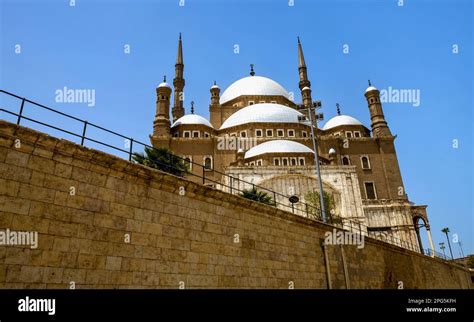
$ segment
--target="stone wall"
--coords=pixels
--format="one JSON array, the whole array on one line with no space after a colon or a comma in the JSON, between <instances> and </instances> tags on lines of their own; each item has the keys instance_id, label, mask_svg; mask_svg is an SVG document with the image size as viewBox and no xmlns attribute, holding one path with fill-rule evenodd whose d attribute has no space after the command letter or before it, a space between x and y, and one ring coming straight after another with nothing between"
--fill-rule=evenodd
<instances>
[{"instance_id":1,"label":"stone wall","mask_svg":"<svg viewBox=\"0 0 474 322\"><path fill-rule=\"evenodd\" d=\"M321 244L325 232L332 231L333 227L263 205L129 162L119 158L2 121L0 121L0 230L39 232L39 243L36 249L23 246L0 246L0 288L68 288L74 283L76 288L237 288L287 288L292 285L296 288L327 288L328 282L323 250ZM354 246L343 246L350 288L397 288L402 281L404 288L471 288L468 272L462 268L375 240L366 238L364 248L358 249ZM327 246L331 283L334 288L346 288L341 246Z\"/></svg>"}]
</instances>

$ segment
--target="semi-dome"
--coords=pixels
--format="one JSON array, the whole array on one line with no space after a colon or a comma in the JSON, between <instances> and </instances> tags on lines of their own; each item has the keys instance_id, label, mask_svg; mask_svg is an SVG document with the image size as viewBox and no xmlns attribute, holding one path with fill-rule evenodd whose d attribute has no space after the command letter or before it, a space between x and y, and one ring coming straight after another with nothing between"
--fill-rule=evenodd
<instances>
[{"instance_id":1,"label":"semi-dome","mask_svg":"<svg viewBox=\"0 0 474 322\"><path fill-rule=\"evenodd\" d=\"M189 114L183 116L174 122L171 127L173 127L184 124L203 125L213 128L213 127L209 121L203 117L199 115L195 114Z\"/></svg>"},{"instance_id":2,"label":"semi-dome","mask_svg":"<svg viewBox=\"0 0 474 322\"><path fill-rule=\"evenodd\" d=\"M223 104L233 99L243 95L260 95L283 96L289 100L289 93L279 84L273 80L265 77L259 76L250 76L243 78L236 81L227 88L223 93L220 98L220 104Z\"/></svg>"},{"instance_id":3,"label":"semi-dome","mask_svg":"<svg viewBox=\"0 0 474 322\"><path fill-rule=\"evenodd\" d=\"M245 158L249 158L253 157L267 153L314 153L314 151L306 146L300 143L294 141L288 140L272 140L260 144L248 150L245 154Z\"/></svg>"},{"instance_id":4,"label":"semi-dome","mask_svg":"<svg viewBox=\"0 0 474 322\"><path fill-rule=\"evenodd\" d=\"M332 118L323 126L322 130L328 130L335 127L343 125L363 125L361 122L353 117L346 115L339 115Z\"/></svg>"},{"instance_id":5,"label":"semi-dome","mask_svg":"<svg viewBox=\"0 0 474 322\"><path fill-rule=\"evenodd\" d=\"M237 111L224 121L220 129L224 129L243 124L252 123L301 123L309 126L309 121L299 121L299 118L305 118L304 114L294 109L281 104L271 103L261 103L257 104L251 105Z\"/></svg>"}]
</instances>

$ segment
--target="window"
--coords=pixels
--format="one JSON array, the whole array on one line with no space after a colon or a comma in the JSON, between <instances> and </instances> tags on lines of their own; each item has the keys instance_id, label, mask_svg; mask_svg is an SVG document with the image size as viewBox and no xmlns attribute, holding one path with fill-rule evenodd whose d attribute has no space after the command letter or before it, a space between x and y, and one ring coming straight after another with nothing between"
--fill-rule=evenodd
<instances>
[{"instance_id":1,"label":"window","mask_svg":"<svg viewBox=\"0 0 474 322\"><path fill-rule=\"evenodd\" d=\"M256 163L257 166L262 166L262 160L257 160Z\"/></svg>"},{"instance_id":2,"label":"window","mask_svg":"<svg viewBox=\"0 0 474 322\"><path fill-rule=\"evenodd\" d=\"M189 170L192 170L192 156L184 156L184 162L186 166L187 166Z\"/></svg>"},{"instance_id":3,"label":"window","mask_svg":"<svg viewBox=\"0 0 474 322\"><path fill-rule=\"evenodd\" d=\"M204 132L204 136L205 138L209 138L210 136L211 135L207 132Z\"/></svg>"},{"instance_id":4,"label":"window","mask_svg":"<svg viewBox=\"0 0 474 322\"><path fill-rule=\"evenodd\" d=\"M346 130L345 135L347 138L352 138L352 132L348 131L347 132Z\"/></svg>"},{"instance_id":5,"label":"window","mask_svg":"<svg viewBox=\"0 0 474 322\"><path fill-rule=\"evenodd\" d=\"M278 129L277 132L277 136L280 137L284 137L284 130L282 129Z\"/></svg>"},{"instance_id":6,"label":"window","mask_svg":"<svg viewBox=\"0 0 474 322\"><path fill-rule=\"evenodd\" d=\"M273 130L271 129L267 129L266 132L266 136L269 137L273 137Z\"/></svg>"},{"instance_id":7,"label":"window","mask_svg":"<svg viewBox=\"0 0 474 322\"><path fill-rule=\"evenodd\" d=\"M292 157L290 161L291 161L291 166L297 166L297 158L293 157Z\"/></svg>"},{"instance_id":8,"label":"window","mask_svg":"<svg viewBox=\"0 0 474 322\"><path fill-rule=\"evenodd\" d=\"M175 132L173 135L173 137L179 137L179 132Z\"/></svg>"},{"instance_id":9,"label":"window","mask_svg":"<svg viewBox=\"0 0 474 322\"><path fill-rule=\"evenodd\" d=\"M188 138L192 137L191 136L191 132L189 131L184 131L183 133L183 137Z\"/></svg>"},{"instance_id":10,"label":"window","mask_svg":"<svg viewBox=\"0 0 474 322\"><path fill-rule=\"evenodd\" d=\"M303 138L306 138L308 135L307 131L302 131L301 133Z\"/></svg>"},{"instance_id":11,"label":"window","mask_svg":"<svg viewBox=\"0 0 474 322\"><path fill-rule=\"evenodd\" d=\"M200 136L200 132L198 131L193 131L192 134L193 138L199 138Z\"/></svg>"},{"instance_id":12,"label":"window","mask_svg":"<svg viewBox=\"0 0 474 322\"><path fill-rule=\"evenodd\" d=\"M284 158L282 158L282 165L284 166L288 166L288 158L286 157Z\"/></svg>"},{"instance_id":13,"label":"window","mask_svg":"<svg viewBox=\"0 0 474 322\"><path fill-rule=\"evenodd\" d=\"M340 133L338 132L333 134L335 135L333 136L339 137L340 135Z\"/></svg>"},{"instance_id":14,"label":"window","mask_svg":"<svg viewBox=\"0 0 474 322\"><path fill-rule=\"evenodd\" d=\"M250 162L249 164L250 166L254 166L255 164L255 162Z\"/></svg>"},{"instance_id":15,"label":"window","mask_svg":"<svg viewBox=\"0 0 474 322\"><path fill-rule=\"evenodd\" d=\"M230 133L230 137L237 137L237 133L233 132L235 133Z\"/></svg>"},{"instance_id":16,"label":"window","mask_svg":"<svg viewBox=\"0 0 474 322\"><path fill-rule=\"evenodd\" d=\"M261 101L258 103L265 103L265 101Z\"/></svg>"},{"instance_id":17,"label":"window","mask_svg":"<svg viewBox=\"0 0 474 322\"><path fill-rule=\"evenodd\" d=\"M261 129L257 129L256 131L255 129L255 136L258 137L262 137L263 136L262 131Z\"/></svg>"},{"instance_id":18,"label":"window","mask_svg":"<svg viewBox=\"0 0 474 322\"><path fill-rule=\"evenodd\" d=\"M342 156L342 165L350 165L350 160L348 156Z\"/></svg>"},{"instance_id":19,"label":"window","mask_svg":"<svg viewBox=\"0 0 474 322\"><path fill-rule=\"evenodd\" d=\"M271 101L271 103L276 104L276 101Z\"/></svg>"},{"instance_id":20,"label":"window","mask_svg":"<svg viewBox=\"0 0 474 322\"><path fill-rule=\"evenodd\" d=\"M294 137L295 135L295 134L294 130L290 129L292 130L288 130L288 131L287 134L288 132L288 137Z\"/></svg>"},{"instance_id":21,"label":"window","mask_svg":"<svg viewBox=\"0 0 474 322\"><path fill-rule=\"evenodd\" d=\"M354 137L358 138L362 136L361 135L360 131L354 131Z\"/></svg>"},{"instance_id":22,"label":"window","mask_svg":"<svg viewBox=\"0 0 474 322\"><path fill-rule=\"evenodd\" d=\"M278 166L280 165L280 159L278 158L273 158L273 165Z\"/></svg>"},{"instance_id":23,"label":"window","mask_svg":"<svg viewBox=\"0 0 474 322\"><path fill-rule=\"evenodd\" d=\"M366 194L367 199L377 199L375 187L373 182L364 182L364 183Z\"/></svg>"},{"instance_id":24,"label":"window","mask_svg":"<svg viewBox=\"0 0 474 322\"><path fill-rule=\"evenodd\" d=\"M212 170L212 157L208 156L207 156L205 157L204 158L204 166L205 170Z\"/></svg>"},{"instance_id":25,"label":"window","mask_svg":"<svg viewBox=\"0 0 474 322\"><path fill-rule=\"evenodd\" d=\"M368 156L363 156L362 155L361 160L362 169L370 169L370 162Z\"/></svg>"},{"instance_id":26,"label":"window","mask_svg":"<svg viewBox=\"0 0 474 322\"><path fill-rule=\"evenodd\" d=\"M305 158L304 157L300 157L299 160L299 164L300 166L304 166L305 164Z\"/></svg>"},{"instance_id":27,"label":"window","mask_svg":"<svg viewBox=\"0 0 474 322\"><path fill-rule=\"evenodd\" d=\"M246 132L247 131L241 131L240 133L240 137L244 137L243 138L247 137Z\"/></svg>"},{"instance_id":28,"label":"window","mask_svg":"<svg viewBox=\"0 0 474 322\"><path fill-rule=\"evenodd\" d=\"M249 105L253 105L256 103L253 101L249 101L248 103Z\"/></svg>"}]
</instances>

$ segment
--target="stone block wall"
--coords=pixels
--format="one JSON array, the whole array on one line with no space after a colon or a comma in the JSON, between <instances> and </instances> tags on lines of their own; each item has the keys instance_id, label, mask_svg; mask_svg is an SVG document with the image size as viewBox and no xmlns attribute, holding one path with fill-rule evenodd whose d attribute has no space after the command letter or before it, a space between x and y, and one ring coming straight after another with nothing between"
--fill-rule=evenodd
<instances>
[{"instance_id":1,"label":"stone block wall","mask_svg":"<svg viewBox=\"0 0 474 322\"><path fill-rule=\"evenodd\" d=\"M105 153L93 150L0 120L0 231L38 231L38 247L0 245L0 288L69 288L73 284L78 288L285 288L327 288L328 280L323 250L321 245L325 232L332 231L333 227L217 190L138 165ZM333 288L398 288L400 280L406 288L471 288L469 273L461 267L367 238L363 249L343 245L348 275L348 285L345 277L340 246L327 246L331 281Z\"/></svg>"}]
</instances>

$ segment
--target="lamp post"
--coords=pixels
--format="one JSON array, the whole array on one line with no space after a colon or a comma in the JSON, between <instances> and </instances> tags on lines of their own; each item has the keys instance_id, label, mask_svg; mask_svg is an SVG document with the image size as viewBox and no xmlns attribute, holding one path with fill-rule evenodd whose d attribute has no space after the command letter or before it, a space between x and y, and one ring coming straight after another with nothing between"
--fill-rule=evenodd
<instances>
[{"instance_id":1,"label":"lamp post","mask_svg":"<svg viewBox=\"0 0 474 322\"><path fill-rule=\"evenodd\" d=\"M440 247L441 251L442 249L443 255L445 258L446 260L445 250L446 246L445 248L445 244L444 242L441 242L439 243Z\"/></svg>"},{"instance_id":2,"label":"lamp post","mask_svg":"<svg viewBox=\"0 0 474 322\"><path fill-rule=\"evenodd\" d=\"M451 259L455 259L454 258L451 247L448 234L450 231L448 227L446 227L441 230L441 231L446 234L446 236L448 243L449 248L451 256Z\"/></svg>"},{"instance_id":3,"label":"lamp post","mask_svg":"<svg viewBox=\"0 0 474 322\"><path fill-rule=\"evenodd\" d=\"M324 201L323 188L321 176L318 152L318 146L315 134L314 128L317 127L317 121L323 119L323 113L316 114L315 112L316 117L315 124L313 124L312 113L313 108L316 112L316 109L321 108L321 101L314 101L312 109L311 107L307 108L303 108L305 105L300 105L301 109L304 109L308 110L309 122L310 122L311 134L314 152L314 157L316 168L316 174L318 179L320 195L320 199L321 213L324 224L327 222L326 210L325 208Z\"/></svg>"}]
</instances>

